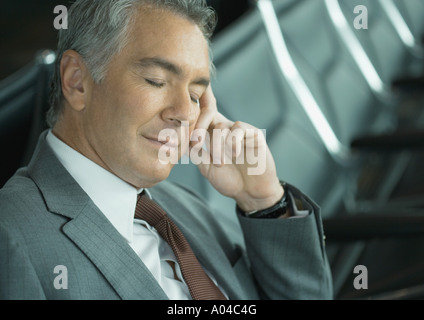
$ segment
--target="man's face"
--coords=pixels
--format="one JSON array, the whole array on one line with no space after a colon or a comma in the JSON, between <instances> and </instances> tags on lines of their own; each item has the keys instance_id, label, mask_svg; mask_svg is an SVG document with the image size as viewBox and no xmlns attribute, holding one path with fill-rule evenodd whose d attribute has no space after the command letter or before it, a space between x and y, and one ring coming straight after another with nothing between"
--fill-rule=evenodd
<instances>
[{"instance_id":1,"label":"man's face","mask_svg":"<svg viewBox=\"0 0 424 320\"><path fill-rule=\"evenodd\" d=\"M190 134L194 128L200 112L198 101L206 90L209 82L209 67L208 44L199 28L189 21L166 10L142 9L137 16L137 21L131 30L128 45L111 60L105 80L99 85L94 84L89 93L89 101L83 115L83 128L84 136L101 165L122 179L137 187L149 187L167 178L173 166L172 164L160 164L158 153L164 142L158 142L159 133L164 129L174 129L181 138L181 127L183 122L189 125ZM166 145L171 145L174 141L169 141ZM177 143L181 144L181 139Z\"/></svg>"}]
</instances>

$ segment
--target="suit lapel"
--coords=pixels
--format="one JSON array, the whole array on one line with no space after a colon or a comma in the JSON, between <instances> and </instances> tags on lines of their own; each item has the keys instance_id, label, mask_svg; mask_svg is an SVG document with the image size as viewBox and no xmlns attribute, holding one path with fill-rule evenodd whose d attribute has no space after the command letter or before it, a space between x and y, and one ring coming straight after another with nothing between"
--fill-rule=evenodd
<instances>
[{"instance_id":1,"label":"suit lapel","mask_svg":"<svg viewBox=\"0 0 424 320\"><path fill-rule=\"evenodd\" d=\"M89 198L60 163L45 141L46 132L40 136L40 140L33 157L28 167L29 174L37 185L44 197L48 210L54 214L58 214L66 217L71 220L63 226L63 231L103 274L122 299L148 299L152 300L167 299L166 295L145 265L119 233Z\"/></svg>"},{"instance_id":2,"label":"suit lapel","mask_svg":"<svg viewBox=\"0 0 424 320\"><path fill-rule=\"evenodd\" d=\"M97 267L121 297L123 299L145 299L150 300L167 299L167 297L150 272L117 231L103 215L93 204L86 207L80 214L65 225L63 229L65 234L82 250Z\"/></svg>"}]
</instances>

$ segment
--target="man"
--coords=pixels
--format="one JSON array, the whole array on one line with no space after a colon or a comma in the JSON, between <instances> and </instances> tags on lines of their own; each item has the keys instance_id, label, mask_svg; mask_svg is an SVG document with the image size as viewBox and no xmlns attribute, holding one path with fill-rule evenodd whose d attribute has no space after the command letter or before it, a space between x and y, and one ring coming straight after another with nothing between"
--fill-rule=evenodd
<instances>
[{"instance_id":1,"label":"man","mask_svg":"<svg viewBox=\"0 0 424 320\"><path fill-rule=\"evenodd\" d=\"M69 11L69 29L60 32L57 65L49 121L52 129L43 133L29 166L18 171L0 192L0 297L4 299L199 299L196 290L192 289L192 273L205 273L212 289L202 284L201 290L217 290L217 297L228 299L332 299L331 278L324 247L319 208L298 190L281 182L276 175L275 165L260 131L245 123L230 121L218 113L210 82L209 40L215 21L213 12L200 0L77 0ZM166 155L177 152L179 157L188 151L185 142L197 132L191 146L200 155L199 170L220 193L237 201L237 211L246 243L236 244L219 227L219 215L212 213L198 195L184 187L165 181L174 164L160 157L161 150ZM187 264L164 234L146 218L134 217L134 212L144 213L147 207L139 209L138 202L147 196L161 207L181 231L201 266L199 271L185 271ZM252 164L247 161L227 161L237 159L243 151L263 154L266 162L262 174L249 174ZM226 132L224 141L217 143L211 133L215 130ZM159 138L164 129L176 132L178 137ZM224 146L235 146L234 153L227 154ZM188 268L198 264L190 259ZM168 233L175 228L168 223ZM206 142L208 149L198 148Z\"/></svg>"}]
</instances>

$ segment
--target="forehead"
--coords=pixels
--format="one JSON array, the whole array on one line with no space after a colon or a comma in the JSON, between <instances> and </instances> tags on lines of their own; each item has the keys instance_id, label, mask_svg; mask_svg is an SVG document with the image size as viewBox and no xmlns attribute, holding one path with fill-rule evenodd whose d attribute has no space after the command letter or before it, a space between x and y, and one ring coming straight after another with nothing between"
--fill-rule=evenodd
<instances>
[{"instance_id":1,"label":"forehead","mask_svg":"<svg viewBox=\"0 0 424 320\"><path fill-rule=\"evenodd\" d=\"M193 68L199 70L209 70L210 64L208 43L199 27L191 21L182 16L165 9L160 9L149 7L141 7L136 14L134 22L129 30L129 43L125 49L133 59L138 59L160 57L172 62L182 67Z\"/></svg>"}]
</instances>

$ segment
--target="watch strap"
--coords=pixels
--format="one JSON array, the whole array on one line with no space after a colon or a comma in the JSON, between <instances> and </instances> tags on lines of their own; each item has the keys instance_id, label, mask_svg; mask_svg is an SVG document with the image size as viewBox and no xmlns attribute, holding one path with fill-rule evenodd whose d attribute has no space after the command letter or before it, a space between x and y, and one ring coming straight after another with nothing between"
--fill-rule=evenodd
<instances>
[{"instance_id":1,"label":"watch strap","mask_svg":"<svg viewBox=\"0 0 424 320\"><path fill-rule=\"evenodd\" d=\"M284 194L281 200L271 207L262 210L258 210L246 213L241 210L238 205L236 207L237 213L250 218L263 219L273 219L278 218L286 214L290 206L288 193L288 189L286 184L282 182L282 185L284 189Z\"/></svg>"}]
</instances>

